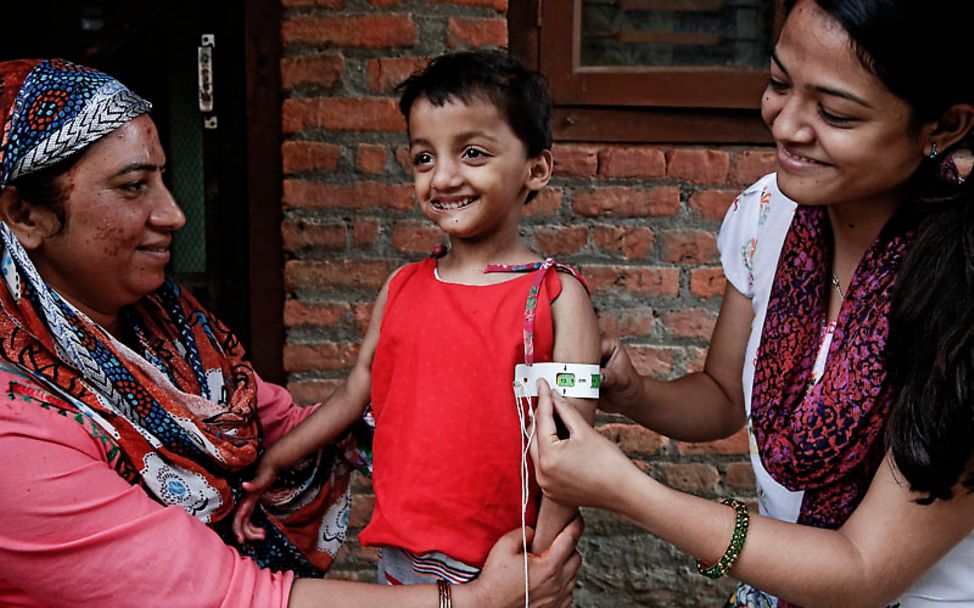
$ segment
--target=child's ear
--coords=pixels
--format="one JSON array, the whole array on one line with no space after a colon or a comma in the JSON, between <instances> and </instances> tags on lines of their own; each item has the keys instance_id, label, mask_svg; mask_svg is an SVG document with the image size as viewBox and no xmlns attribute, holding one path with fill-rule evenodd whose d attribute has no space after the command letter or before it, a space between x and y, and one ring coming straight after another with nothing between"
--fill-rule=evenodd
<instances>
[{"instance_id":1,"label":"child's ear","mask_svg":"<svg viewBox=\"0 0 974 608\"><path fill-rule=\"evenodd\" d=\"M0 218L6 223L23 247L28 251L37 249L42 244L44 239L58 232L60 227L60 223L54 211L48 208L32 205L22 197L15 186L5 186L0 193Z\"/></svg>"},{"instance_id":2,"label":"child's ear","mask_svg":"<svg viewBox=\"0 0 974 608\"><path fill-rule=\"evenodd\" d=\"M553 169L553 160L550 150L544 150L537 156L529 159L529 170L526 185L529 190L534 191L539 191L548 183L551 177Z\"/></svg>"}]
</instances>

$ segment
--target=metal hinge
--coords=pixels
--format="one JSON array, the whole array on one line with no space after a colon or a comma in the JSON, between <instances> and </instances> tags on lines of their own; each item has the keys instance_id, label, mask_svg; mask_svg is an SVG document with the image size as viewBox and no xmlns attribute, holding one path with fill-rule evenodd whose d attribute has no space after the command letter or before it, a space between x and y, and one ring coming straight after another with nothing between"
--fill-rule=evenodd
<instances>
[{"instance_id":1,"label":"metal hinge","mask_svg":"<svg viewBox=\"0 0 974 608\"><path fill-rule=\"evenodd\" d=\"M203 125L205 129L216 129L218 124L217 116L213 114L215 106L214 97L214 76L213 53L215 45L215 34L203 34L198 49L198 96L200 113L203 113Z\"/></svg>"}]
</instances>

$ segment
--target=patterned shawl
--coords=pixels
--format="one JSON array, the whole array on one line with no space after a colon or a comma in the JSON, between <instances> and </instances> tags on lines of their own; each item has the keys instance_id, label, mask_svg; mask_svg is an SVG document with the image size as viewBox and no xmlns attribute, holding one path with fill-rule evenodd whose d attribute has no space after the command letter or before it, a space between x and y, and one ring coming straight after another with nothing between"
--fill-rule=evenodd
<instances>
[{"instance_id":1,"label":"patterned shawl","mask_svg":"<svg viewBox=\"0 0 974 608\"><path fill-rule=\"evenodd\" d=\"M27 254L5 223L0 222L2 285L0 289L0 362L12 363L65 402L60 405L91 421L116 472L164 505L176 505L214 529L231 546L230 516L241 494L240 481L249 478L262 449L255 374L235 336L171 280L136 304L121 311L120 322L126 343L121 342L52 290L38 273ZM3 122L0 143L0 184L62 160L149 109L149 105L105 74L58 60L0 62L0 116ZM268 530L266 541L236 548L272 570L293 570L301 576L320 575L329 567L344 538L347 521L350 464L341 453L354 454L354 440L349 439L291 470L253 517Z\"/></svg>"},{"instance_id":2,"label":"patterned shawl","mask_svg":"<svg viewBox=\"0 0 974 608\"><path fill-rule=\"evenodd\" d=\"M884 453L882 432L891 405L883 391L886 377L883 355L888 333L891 290L911 233L897 217L889 222L861 260L840 311L821 381L811 386L812 371L826 318L825 305L830 287L829 221L825 207L798 206L779 260L757 357L751 406L752 426L764 465L774 479L792 491L805 490L798 523L834 529L843 524L862 498Z\"/></svg>"}]
</instances>

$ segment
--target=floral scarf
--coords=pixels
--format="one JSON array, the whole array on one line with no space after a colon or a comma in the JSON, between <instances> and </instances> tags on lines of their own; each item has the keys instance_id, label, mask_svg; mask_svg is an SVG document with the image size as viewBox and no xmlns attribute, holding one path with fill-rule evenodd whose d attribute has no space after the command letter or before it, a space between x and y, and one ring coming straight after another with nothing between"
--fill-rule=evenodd
<instances>
[{"instance_id":1,"label":"floral scarf","mask_svg":"<svg viewBox=\"0 0 974 608\"><path fill-rule=\"evenodd\" d=\"M905 224L894 216L861 260L839 314L825 369L820 381L812 385L812 372L825 322L831 270L830 225L825 207L798 206L779 260L757 357L751 410L752 426L764 466L774 479L792 491L805 490L798 523L833 529L842 525L861 500L885 451L881 436L891 404L884 390L886 371L882 360L888 334L891 291L911 234Z\"/></svg>"},{"instance_id":2,"label":"floral scarf","mask_svg":"<svg viewBox=\"0 0 974 608\"><path fill-rule=\"evenodd\" d=\"M164 505L175 505L214 529L225 541L267 568L293 571L302 576L320 575L330 566L345 537L349 504L348 484L352 462L363 465L351 436L287 473L253 516L267 530L265 541L237 547L230 529L231 513L242 494L241 481L250 478L262 447L255 374L235 336L172 280L119 314L124 343L99 326L48 286L6 224L0 221L2 285L0 289L0 365L13 366L64 402L61 407L87 420L100 441L105 442L111 465L122 478L143 488L148 495ZM0 186L64 159L150 109L150 105L106 74L59 60L0 62Z\"/></svg>"}]
</instances>

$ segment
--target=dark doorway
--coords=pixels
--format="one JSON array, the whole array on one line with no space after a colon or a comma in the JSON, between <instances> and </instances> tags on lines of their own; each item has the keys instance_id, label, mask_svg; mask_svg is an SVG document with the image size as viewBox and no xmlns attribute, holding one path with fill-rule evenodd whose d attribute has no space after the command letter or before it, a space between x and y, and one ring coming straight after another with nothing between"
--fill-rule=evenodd
<instances>
[{"instance_id":1,"label":"dark doorway","mask_svg":"<svg viewBox=\"0 0 974 608\"><path fill-rule=\"evenodd\" d=\"M168 158L167 181L189 220L174 240L171 272L234 330L248 348L259 372L269 380L282 380L281 347L283 342L280 225L280 168L279 3L207 0L33 0L4 6L4 35L0 40L0 59L58 56L104 70L153 103L153 115Z\"/></svg>"}]
</instances>

